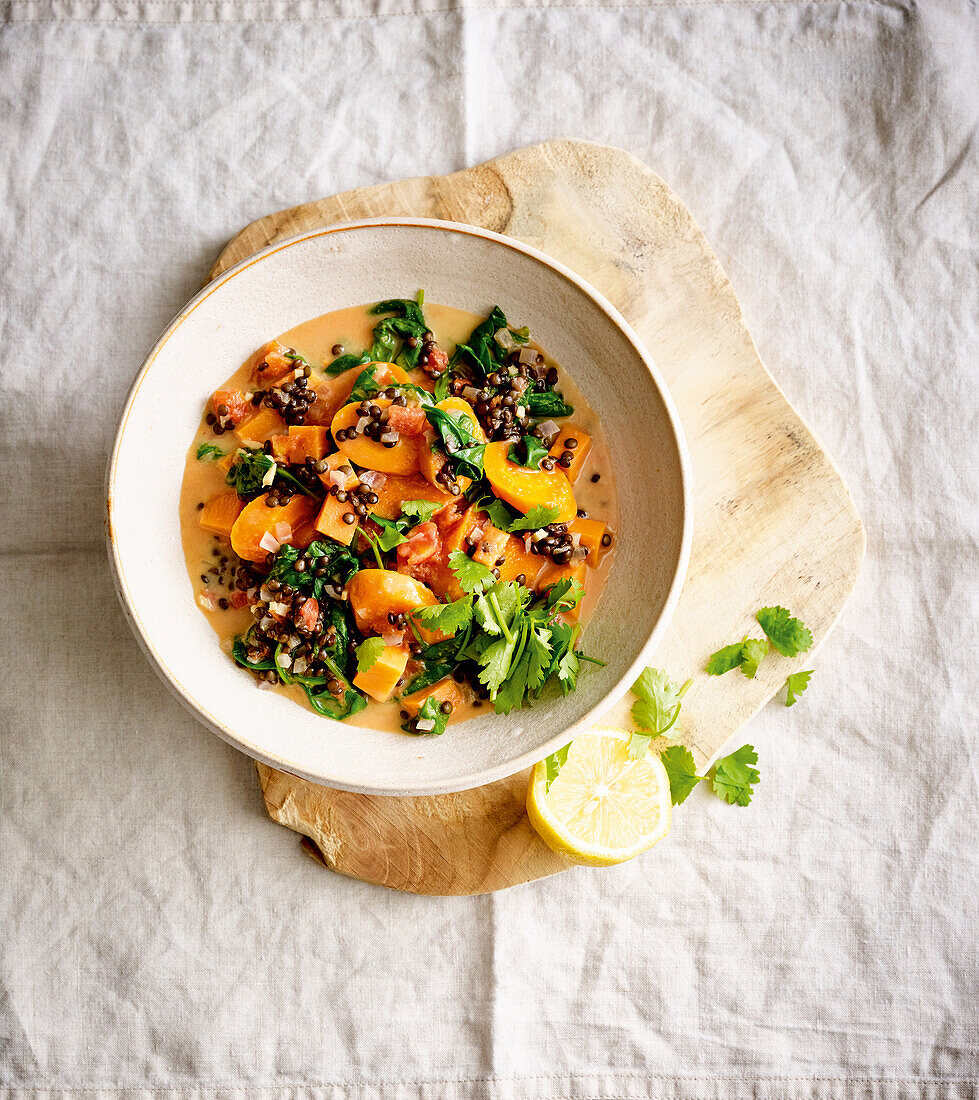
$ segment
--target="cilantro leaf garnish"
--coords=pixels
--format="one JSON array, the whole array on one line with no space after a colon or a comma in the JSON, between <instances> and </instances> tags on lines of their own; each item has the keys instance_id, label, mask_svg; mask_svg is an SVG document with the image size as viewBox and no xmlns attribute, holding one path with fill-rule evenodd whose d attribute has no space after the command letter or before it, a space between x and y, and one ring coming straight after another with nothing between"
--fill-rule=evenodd
<instances>
[{"instance_id":1,"label":"cilantro leaf garnish","mask_svg":"<svg viewBox=\"0 0 979 1100\"><path fill-rule=\"evenodd\" d=\"M199 445L196 454L196 458L201 461L215 461L224 458L226 453L222 448L210 443L204 442Z\"/></svg>"},{"instance_id":2,"label":"cilantro leaf garnish","mask_svg":"<svg viewBox=\"0 0 979 1100\"><path fill-rule=\"evenodd\" d=\"M387 553L399 545L406 542L407 538L405 534L408 524L403 521L392 521L371 512L370 519L381 528L380 534L376 536L376 542L381 551Z\"/></svg>"},{"instance_id":3,"label":"cilantro leaf garnish","mask_svg":"<svg viewBox=\"0 0 979 1100\"><path fill-rule=\"evenodd\" d=\"M634 722L639 728L630 738L627 750L631 759L643 758L653 738L665 735L675 724L679 716L683 696L692 684L692 680L686 681L680 688L661 670L647 667L630 690L638 699L633 705L631 714Z\"/></svg>"},{"instance_id":4,"label":"cilantro leaf garnish","mask_svg":"<svg viewBox=\"0 0 979 1100\"><path fill-rule=\"evenodd\" d=\"M462 589L470 595L480 593L486 588L494 584L496 579L490 569L468 557L462 550L452 552L449 556L449 567L456 577Z\"/></svg>"},{"instance_id":5,"label":"cilantro leaf garnish","mask_svg":"<svg viewBox=\"0 0 979 1100\"><path fill-rule=\"evenodd\" d=\"M678 805L685 801L690 793L703 777L697 775L694 757L687 746L677 744L668 747L659 755L669 776L672 805Z\"/></svg>"},{"instance_id":6,"label":"cilantro leaf garnish","mask_svg":"<svg viewBox=\"0 0 979 1100\"><path fill-rule=\"evenodd\" d=\"M431 519L434 514L444 507L444 503L422 500L408 500L401 503L401 510L402 516L413 520L412 526L426 522Z\"/></svg>"},{"instance_id":7,"label":"cilantro leaf garnish","mask_svg":"<svg viewBox=\"0 0 979 1100\"><path fill-rule=\"evenodd\" d=\"M380 636L374 636L364 640L356 649L356 656L358 672L365 672L372 668L384 651L386 645Z\"/></svg>"},{"instance_id":8,"label":"cilantro leaf garnish","mask_svg":"<svg viewBox=\"0 0 979 1100\"><path fill-rule=\"evenodd\" d=\"M709 675L719 676L741 666L742 652L742 643L739 642L726 646L712 654L707 663L706 670Z\"/></svg>"},{"instance_id":9,"label":"cilantro leaf garnish","mask_svg":"<svg viewBox=\"0 0 979 1100\"><path fill-rule=\"evenodd\" d=\"M783 656L794 657L809 650L813 642L812 634L799 619L792 617L788 610L779 606L762 608L755 616L774 648Z\"/></svg>"},{"instance_id":10,"label":"cilantro leaf garnish","mask_svg":"<svg viewBox=\"0 0 979 1100\"><path fill-rule=\"evenodd\" d=\"M789 675L786 680L787 694L785 706L790 707L794 705L800 695L807 689L813 670L803 670Z\"/></svg>"},{"instance_id":11,"label":"cilantro leaf garnish","mask_svg":"<svg viewBox=\"0 0 979 1100\"><path fill-rule=\"evenodd\" d=\"M572 742L569 742L567 745L545 758L545 793L548 792L553 782L557 777L561 769L566 762Z\"/></svg>"},{"instance_id":12,"label":"cilantro leaf garnish","mask_svg":"<svg viewBox=\"0 0 979 1100\"><path fill-rule=\"evenodd\" d=\"M454 634L468 625L473 615L473 606L470 597L465 597L447 604L438 604L420 608L412 612L412 617L416 619L428 630L448 634Z\"/></svg>"},{"instance_id":13,"label":"cilantro leaf garnish","mask_svg":"<svg viewBox=\"0 0 979 1100\"><path fill-rule=\"evenodd\" d=\"M537 530L547 526L555 521L559 512L557 508L538 505L524 516L513 521L508 528L511 533L524 530Z\"/></svg>"},{"instance_id":14,"label":"cilantro leaf garnish","mask_svg":"<svg viewBox=\"0 0 979 1100\"><path fill-rule=\"evenodd\" d=\"M757 671L760 661L769 653L769 644L766 640L749 638L745 637L742 642L741 653L741 671L749 679L753 679Z\"/></svg>"},{"instance_id":15,"label":"cilantro leaf garnish","mask_svg":"<svg viewBox=\"0 0 979 1100\"><path fill-rule=\"evenodd\" d=\"M733 753L717 761L711 772L711 781L714 792L730 804L746 806L750 803L752 795L752 787L759 782L760 776L759 771L751 766L758 762L757 754L752 745L744 745Z\"/></svg>"}]
</instances>

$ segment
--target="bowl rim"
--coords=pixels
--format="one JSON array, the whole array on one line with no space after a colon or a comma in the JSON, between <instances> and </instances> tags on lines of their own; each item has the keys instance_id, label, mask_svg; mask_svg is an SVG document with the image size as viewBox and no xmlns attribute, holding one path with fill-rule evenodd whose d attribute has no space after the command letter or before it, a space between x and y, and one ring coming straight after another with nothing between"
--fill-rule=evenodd
<instances>
[{"instance_id":1,"label":"bowl rim","mask_svg":"<svg viewBox=\"0 0 979 1100\"><path fill-rule=\"evenodd\" d=\"M277 240L246 257L203 286L173 317L141 364L126 395L107 464L104 488L106 546L115 589L129 626L152 668L176 697L208 730L250 757L272 767L322 785L363 794L402 797L450 793L475 788L512 775L532 765L574 739L574 735L595 722L624 696L646 665L670 623L678 603L689 564L693 537L692 506L692 480L688 447L675 402L662 374L629 322L603 294L566 265L533 246L491 230L461 222L416 217L379 217L336 223ZM114 532L114 492L120 452L129 417L143 381L171 336L205 299L246 270L278 252L316 238L358 229L384 226L438 229L486 239L528 256L574 285L615 323L646 366L663 402L678 457L682 499L680 548L664 604L654 626L624 674L577 722L550 738L546 743L507 761L463 777L405 786L364 786L339 777L309 771L245 740L189 695L155 649L151 639L144 632L131 597Z\"/></svg>"}]
</instances>

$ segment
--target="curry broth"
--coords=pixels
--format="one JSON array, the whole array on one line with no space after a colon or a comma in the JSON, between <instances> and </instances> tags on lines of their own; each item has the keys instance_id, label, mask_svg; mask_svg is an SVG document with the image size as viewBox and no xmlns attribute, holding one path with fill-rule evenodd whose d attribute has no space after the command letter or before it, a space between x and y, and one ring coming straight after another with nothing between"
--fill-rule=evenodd
<instances>
[{"instance_id":1,"label":"curry broth","mask_svg":"<svg viewBox=\"0 0 979 1100\"><path fill-rule=\"evenodd\" d=\"M204 530L199 523L200 505L227 488L224 472L216 462L197 460L197 449L203 443L211 443L230 453L241 445L233 431L218 437L203 417L186 458L179 505L182 547L197 605L219 637L221 647L231 659L232 640L254 622L249 608L210 607L210 601L228 593L216 587L217 572L236 560L228 540ZM575 409L570 421L584 429L592 438L592 447L574 487L577 507L606 523L611 532L617 529L617 502L610 458L598 418L568 374L533 341L529 344L544 355L546 364L559 371L558 389ZM307 321L274 338L295 350L313 367L313 378L323 378L321 366L336 357L332 349L339 344L345 351L370 347L377 318L369 314L370 305L340 309ZM439 346L451 355L458 341L465 341L484 317L448 306L425 303L425 317ZM401 718L396 700L379 703L368 697L368 707L353 717L352 724L400 733ZM615 547L613 543L596 568L588 568L579 621L585 624L593 612L612 565ZM216 389L253 390L250 359ZM493 705L471 698L466 706L453 711L449 724L471 717ZM281 684L271 688L312 711L301 687ZM411 380L427 387L431 384L419 371Z\"/></svg>"}]
</instances>

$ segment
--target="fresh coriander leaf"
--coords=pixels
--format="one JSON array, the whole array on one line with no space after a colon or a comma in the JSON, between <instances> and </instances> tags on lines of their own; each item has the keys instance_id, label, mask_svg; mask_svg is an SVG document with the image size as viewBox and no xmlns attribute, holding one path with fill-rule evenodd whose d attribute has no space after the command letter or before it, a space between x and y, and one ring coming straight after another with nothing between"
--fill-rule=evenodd
<instances>
[{"instance_id":1,"label":"fresh coriander leaf","mask_svg":"<svg viewBox=\"0 0 979 1100\"><path fill-rule=\"evenodd\" d=\"M758 770L750 765L756 764L759 758L752 745L744 745L733 753L717 761L710 774L714 792L730 804L746 806L750 803L752 795L752 787L759 782L760 776Z\"/></svg>"},{"instance_id":2,"label":"fresh coriander leaf","mask_svg":"<svg viewBox=\"0 0 979 1100\"><path fill-rule=\"evenodd\" d=\"M584 595L584 586L575 578L563 578L563 579L545 589L548 607L552 608L555 613L564 613L572 611L577 607Z\"/></svg>"},{"instance_id":3,"label":"fresh coriander leaf","mask_svg":"<svg viewBox=\"0 0 979 1100\"><path fill-rule=\"evenodd\" d=\"M803 670L789 675L786 680L787 694L785 706L790 707L797 701L798 697L807 689L813 670Z\"/></svg>"},{"instance_id":4,"label":"fresh coriander leaf","mask_svg":"<svg viewBox=\"0 0 979 1100\"><path fill-rule=\"evenodd\" d=\"M500 582L493 585L477 599L474 609L477 621L490 634L507 633L511 621L518 612L522 611L530 595L529 590L513 582Z\"/></svg>"},{"instance_id":5,"label":"fresh coriander leaf","mask_svg":"<svg viewBox=\"0 0 979 1100\"><path fill-rule=\"evenodd\" d=\"M434 514L444 507L444 503L422 500L408 500L401 503L402 517L407 517L413 520L411 526L426 522L431 519Z\"/></svg>"},{"instance_id":6,"label":"fresh coriander leaf","mask_svg":"<svg viewBox=\"0 0 979 1100\"><path fill-rule=\"evenodd\" d=\"M545 793L548 792L552 784L557 777L561 769L566 762L571 745L574 742L569 742L567 745L545 758Z\"/></svg>"},{"instance_id":7,"label":"fresh coriander leaf","mask_svg":"<svg viewBox=\"0 0 979 1100\"><path fill-rule=\"evenodd\" d=\"M406 721L402 728L406 732L412 733L417 735L434 736L440 735L445 732L449 715L442 713L440 701L430 695L418 710L415 720ZM424 723L430 722L434 723L432 729L418 729L416 724L419 720Z\"/></svg>"},{"instance_id":8,"label":"fresh coriander leaf","mask_svg":"<svg viewBox=\"0 0 979 1100\"><path fill-rule=\"evenodd\" d=\"M366 351L359 354L348 353L339 356L330 363L323 366L323 370L327 375L336 376L354 368L358 366L362 366L370 362L370 355Z\"/></svg>"},{"instance_id":9,"label":"fresh coriander leaf","mask_svg":"<svg viewBox=\"0 0 979 1100\"><path fill-rule=\"evenodd\" d=\"M638 698L632 709L632 718L641 729L655 736L661 736L669 730L677 719L682 698L692 681L688 681L680 688L661 670L647 667L630 690Z\"/></svg>"},{"instance_id":10,"label":"fresh coriander leaf","mask_svg":"<svg viewBox=\"0 0 979 1100\"><path fill-rule=\"evenodd\" d=\"M764 639L746 638L742 640L741 655L741 671L749 679L753 679L761 661L769 653L769 643Z\"/></svg>"},{"instance_id":11,"label":"fresh coriander leaf","mask_svg":"<svg viewBox=\"0 0 979 1100\"><path fill-rule=\"evenodd\" d=\"M509 448L507 457L512 462L520 466L536 470L540 469L540 461L548 456L548 450L537 437L530 435L524 435L520 441Z\"/></svg>"},{"instance_id":12,"label":"fresh coriander leaf","mask_svg":"<svg viewBox=\"0 0 979 1100\"><path fill-rule=\"evenodd\" d=\"M405 531L408 525L403 521L392 521L372 513L369 518L381 528L380 534L375 536L377 544L381 551L386 553L407 541Z\"/></svg>"},{"instance_id":13,"label":"fresh coriander leaf","mask_svg":"<svg viewBox=\"0 0 979 1100\"><path fill-rule=\"evenodd\" d=\"M527 646L528 662L527 689L534 692L544 684L551 658L551 639L549 630L545 627L535 625L528 636Z\"/></svg>"},{"instance_id":14,"label":"fresh coriander leaf","mask_svg":"<svg viewBox=\"0 0 979 1100\"><path fill-rule=\"evenodd\" d=\"M492 524L500 531L508 532L512 530L511 525L517 518L504 502L494 497L490 502L480 505L486 512Z\"/></svg>"},{"instance_id":15,"label":"fresh coriander leaf","mask_svg":"<svg viewBox=\"0 0 979 1100\"><path fill-rule=\"evenodd\" d=\"M756 618L775 649L785 657L794 657L809 650L813 642L812 634L799 619L792 617L788 610L779 606L763 608L757 612Z\"/></svg>"},{"instance_id":16,"label":"fresh coriander leaf","mask_svg":"<svg viewBox=\"0 0 979 1100\"><path fill-rule=\"evenodd\" d=\"M517 641L515 635L510 638L502 637L493 642L484 650L479 659L481 670L479 677L480 682L489 690L491 699L495 700L498 690L508 675Z\"/></svg>"},{"instance_id":17,"label":"fresh coriander leaf","mask_svg":"<svg viewBox=\"0 0 979 1100\"><path fill-rule=\"evenodd\" d=\"M201 461L215 461L224 458L226 453L222 448L209 443L204 442L199 445L196 454L197 459Z\"/></svg>"},{"instance_id":18,"label":"fresh coriander leaf","mask_svg":"<svg viewBox=\"0 0 979 1100\"><path fill-rule=\"evenodd\" d=\"M447 604L438 604L420 608L412 612L412 617L421 623L426 629L436 632L454 634L469 624L473 614L473 605L469 597L465 597Z\"/></svg>"},{"instance_id":19,"label":"fresh coriander leaf","mask_svg":"<svg viewBox=\"0 0 979 1100\"><path fill-rule=\"evenodd\" d=\"M697 775L694 759L689 749L682 745L671 745L660 754L670 782L671 801L673 805L681 804L703 777Z\"/></svg>"},{"instance_id":20,"label":"fresh coriander leaf","mask_svg":"<svg viewBox=\"0 0 979 1100\"><path fill-rule=\"evenodd\" d=\"M537 530L555 522L559 512L558 508L537 505L527 514L511 523L508 531L513 532L524 530Z\"/></svg>"},{"instance_id":21,"label":"fresh coriander leaf","mask_svg":"<svg viewBox=\"0 0 979 1100\"><path fill-rule=\"evenodd\" d=\"M365 672L372 668L385 650L385 643L381 637L368 637L356 648L357 672Z\"/></svg>"},{"instance_id":22,"label":"fresh coriander leaf","mask_svg":"<svg viewBox=\"0 0 979 1100\"><path fill-rule=\"evenodd\" d=\"M557 674L565 695L576 689L578 675L580 670L579 659L573 649L569 649L559 660L557 668Z\"/></svg>"},{"instance_id":23,"label":"fresh coriander leaf","mask_svg":"<svg viewBox=\"0 0 979 1100\"><path fill-rule=\"evenodd\" d=\"M449 557L449 567L456 577L462 589L471 595L481 592L495 583L496 579L490 569L468 557L463 551L453 551Z\"/></svg>"},{"instance_id":24,"label":"fresh coriander leaf","mask_svg":"<svg viewBox=\"0 0 979 1100\"><path fill-rule=\"evenodd\" d=\"M499 690L494 703L495 712L499 714L508 714L514 709L522 707L527 688L531 657L525 648L519 661L512 668Z\"/></svg>"},{"instance_id":25,"label":"fresh coriander leaf","mask_svg":"<svg viewBox=\"0 0 979 1100\"><path fill-rule=\"evenodd\" d=\"M712 654L707 663L706 670L709 675L718 676L740 667L742 658L742 643L735 643L726 646Z\"/></svg>"}]
</instances>

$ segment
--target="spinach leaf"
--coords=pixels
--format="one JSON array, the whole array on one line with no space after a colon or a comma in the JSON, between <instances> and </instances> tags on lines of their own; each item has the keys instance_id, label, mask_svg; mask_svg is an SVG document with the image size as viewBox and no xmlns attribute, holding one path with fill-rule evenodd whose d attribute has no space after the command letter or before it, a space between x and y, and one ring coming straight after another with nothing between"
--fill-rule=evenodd
<instances>
[{"instance_id":1,"label":"spinach leaf","mask_svg":"<svg viewBox=\"0 0 979 1100\"><path fill-rule=\"evenodd\" d=\"M297 480L293 474L284 466L278 464L261 450L246 450L240 449L237 453L237 457L226 476L226 483L237 491L238 495L244 499L252 499L267 492L271 485L265 485L264 480L269 470L275 468L273 482L278 481L288 484L295 492L310 496L314 495L310 490Z\"/></svg>"},{"instance_id":2,"label":"spinach leaf","mask_svg":"<svg viewBox=\"0 0 979 1100\"><path fill-rule=\"evenodd\" d=\"M348 402L359 402L375 395L380 392L380 387L374 379L376 366L368 366L357 378L348 398Z\"/></svg>"},{"instance_id":3,"label":"spinach leaf","mask_svg":"<svg viewBox=\"0 0 979 1100\"><path fill-rule=\"evenodd\" d=\"M325 373L332 376L336 376L356 367L370 362L370 355L366 351L359 354L348 353L339 356L330 363L324 365L323 369Z\"/></svg>"},{"instance_id":4,"label":"spinach leaf","mask_svg":"<svg viewBox=\"0 0 979 1100\"><path fill-rule=\"evenodd\" d=\"M537 437L530 435L524 435L519 443L511 445L508 452L508 457L511 462L530 469L539 470L541 460L547 457L548 451Z\"/></svg>"},{"instance_id":5,"label":"spinach leaf","mask_svg":"<svg viewBox=\"0 0 979 1100\"><path fill-rule=\"evenodd\" d=\"M487 318L471 333L467 342L457 344L452 363L462 362L484 379L488 374L493 373L506 363L507 354L495 339L495 333L509 325L505 316L499 306L494 306Z\"/></svg>"},{"instance_id":6,"label":"spinach leaf","mask_svg":"<svg viewBox=\"0 0 979 1100\"><path fill-rule=\"evenodd\" d=\"M422 336L428 329L420 303L407 299L394 299L381 302L370 310L372 314L394 314L382 319L373 329L373 343L370 353L372 359L387 362L397 361L406 371L417 367L422 351ZM411 337L417 341L414 348L408 346L406 342Z\"/></svg>"},{"instance_id":7,"label":"spinach leaf","mask_svg":"<svg viewBox=\"0 0 979 1100\"><path fill-rule=\"evenodd\" d=\"M276 668L273 655L271 655L262 661L252 662L248 660L247 651L253 643L256 628L251 627L246 633L236 636L233 641L232 652L233 658L240 666L253 671L270 671Z\"/></svg>"},{"instance_id":8,"label":"spinach leaf","mask_svg":"<svg viewBox=\"0 0 979 1100\"><path fill-rule=\"evenodd\" d=\"M406 732L418 735L432 736L444 734L448 720L448 715L442 713L440 701L430 696L425 701L414 719L410 719L402 725L402 729ZM422 730L417 728L417 720L434 722L432 729Z\"/></svg>"},{"instance_id":9,"label":"spinach leaf","mask_svg":"<svg viewBox=\"0 0 979 1100\"><path fill-rule=\"evenodd\" d=\"M216 461L225 457L226 453L223 449L213 444L204 442L199 445L196 454L197 459L201 461Z\"/></svg>"},{"instance_id":10,"label":"spinach leaf","mask_svg":"<svg viewBox=\"0 0 979 1100\"><path fill-rule=\"evenodd\" d=\"M535 418L554 417L566 417L572 415L574 411L574 407L566 403L561 395L553 390L530 390L524 396L523 401L528 411L528 415Z\"/></svg>"},{"instance_id":11,"label":"spinach leaf","mask_svg":"<svg viewBox=\"0 0 979 1100\"><path fill-rule=\"evenodd\" d=\"M325 592L326 585L330 584L340 589L360 567L359 560L349 548L333 541L316 540L304 552L290 545L281 545L268 575L287 583L308 596L313 596L319 601L329 597ZM314 559L316 567L325 564L328 568L321 574L308 570L300 573L295 570L295 563L301 555Z\"/></svg>"}]
</instances>

